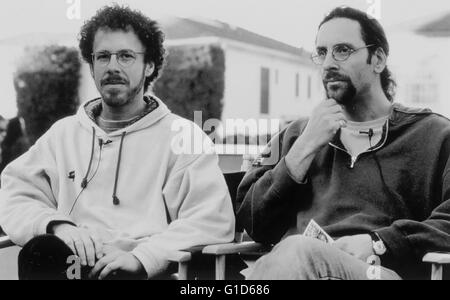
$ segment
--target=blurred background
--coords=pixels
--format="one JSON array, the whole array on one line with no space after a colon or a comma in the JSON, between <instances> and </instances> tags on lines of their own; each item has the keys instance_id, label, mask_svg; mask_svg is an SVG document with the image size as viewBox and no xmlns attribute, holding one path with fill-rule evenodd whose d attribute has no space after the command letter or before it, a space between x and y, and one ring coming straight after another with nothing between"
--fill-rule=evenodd
<instances>
[{"instance_id":1,"label":"blurred background","mask_svg":"<svg viewBox=\"0 0 450 300\"><path fill-rule=\"evenodd\" d=\"M115 3L128 5L159 21L166 36L168 62L162 77L153 85L153 93L162 98L175 113L192 120L196 111L202 111L201 127L206 120L216 119L222 122L213 137L220 155L220 163L223 172L239 170L242 164L244 154L259 152L270 137L291 121L308 116L315 105L324 98L324 93L317 67L310 60L318 25L325 15L336 6L347 5L366 11L381 22L387 33L391 46L391 54L388 63L398 83L396 101L409 106L426 107L450 118L450 1L444 0L413 1L403 0L314 0L137 0L119 1ZM25 151L57 120L74 113L81 103L99 96L90 75L88 66L80 60L78 49L78 33L84 21L92 17L99 8L113 2L100 0L12 0L2 2L0 13L0 145L0 171L9 162ZM11 248L0 253L0 278L15 278L17 248Z\"/></svg>"},{"instance_id":2,"label":"blurred background","mask_svg":"<svg viewBox=\"0 0 450 300\"><path fill-rule=\"evenodd\" d=\"M158 20L166 34L166 45L169 51L168 64L162 77L154 86L155 95L162 97L174 112L193 120L194 111L202 111L203 122L212 118L224 121L240 119L246 120L273 119L280 120L280 126L298 118L307 116L324 94L318 70L309 59L318 25L326 13L336 6L345 5L361 9L376 17L386 29L392 50L389 63L398 83L397 101L412 106L428 107L441 114L450 116L450 91L448 66L450 66L450 2L443 0L416 1L358 0L347 1L331 0L227 0L153 0L149 1L129 0L114 2L135 8ZM100 0L17 0L4 2L0 15L0 56L3 60L0 75L1 92L0 114L7 120L19 116L31 144L56 120L75 111L79 104L98 96L86 64L77 61L78 35L81 25L101 7L113 2ZM236 127L234 132L221 132L215 143L234 143L227 136L233 133L235 143L258 144L258 136L271 135L274 128L259 128L257 133Z\"/></svg>"},{"instance_id":3,"label":"blurred background","mask_svg":"<svg viewBox=\"0 0 450 300\"><path fill-rule=\"evenodd\" d=\"M314 1L300 0L129 0L116 2L139 10L158 21L166 35L167 63L162 75L152 88L152 92L164 100L173 112L197 122L215 142L222 169L227 172L239 169L243 154L257 155L273 135L293 120L306 117L325 96L318 69L310 60L318 25L326 14L335 7L345 5L365 11L380 21L387 33L391 46L391 53L388 63L398 84L396 102L415 107L427 107L450 118L450 73L447 69L450 65L450 2L445 0L412 1L404 0L318 0ZM78 49L78 36L80 28L100 8L113 2L104 0L17 0L4 2L0 14L0 56L2 63L0 70L0 145L0 171L12 160L25 151L58 119L74 114L81 103L99 96L89 72L89 66L81 61ZM213 120L221 124L205 129L205 123ZM195 112L200 112L201 120L195 119Z\"/></svg>"}]
</instances>

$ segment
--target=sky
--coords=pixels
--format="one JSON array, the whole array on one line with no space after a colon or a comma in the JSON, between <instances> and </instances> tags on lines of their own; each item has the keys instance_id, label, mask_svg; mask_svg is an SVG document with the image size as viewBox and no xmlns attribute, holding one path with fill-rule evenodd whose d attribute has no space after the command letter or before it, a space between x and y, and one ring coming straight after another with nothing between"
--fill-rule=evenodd
<instances>
[{"instance_id":1,"label":"sky","mask_svg":"<svg viewBox=\"0 0 450 300\"><path fill-rule=\"evenodd\" d=\"M389 35L390 31L395 30L401 24L407 24L414 20L422 20L427 17L435 18L439 15L450 11L450 1L446 0L330 0L175 0L129 0L125 1L117 0L113 1L99 0L7 0L1 2L0 17L0 46L2 40L26 34L37 33L70 33L76 37L84 21L92 17L100 7L115 2L141 10L150 17L157 19L167 16L198 17L222 21L310 51L314 48L314 42L318 25L323 18L332 8L343 5L351 6L365 11L379 19ZM8 54L1 52L2 59L5 63L0 71L0 87L4 98L0 100L0 114L11 118L16 112L14 90L12 86L12 74L15 70L14 53Z\"/></svg>"},{"instance_id":2,"label":"sky","mask_svg":"<svg viewBox=\"0 0 450 300\"><path fill-rule=\"evenodd\" d=\"M389 26L430 15L441 13L446 11L450 12L450 0L418 0L414 1L404 0L258 0L131 0L125 1L117 0L113 2L129 4L131 7L143 10L150 16L157 18L164 15L187 16L198 16L206 18L215 19L236 25L295 46L312 49L317 26L325 14L336 6L346 5L361 9L379 17L382 25ZM0 39L24 33L37 32L72 32L76 34L84 20L92 16L98 8L114 1L95 0L9 0L2 2L2 8L0 12Z\"/></svg>"}]
</instances>

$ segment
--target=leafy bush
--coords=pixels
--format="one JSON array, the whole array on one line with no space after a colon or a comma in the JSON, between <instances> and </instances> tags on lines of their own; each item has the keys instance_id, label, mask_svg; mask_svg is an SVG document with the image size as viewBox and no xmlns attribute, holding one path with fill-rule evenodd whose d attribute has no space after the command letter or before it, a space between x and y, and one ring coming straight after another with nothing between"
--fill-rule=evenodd
<instances>
[{"instance_id":1,"label":"leafy bush","mask_svg":"<svg viewBox=\"0 0 450 300\"><path fill-rule=\"evenodd\" d=\"M26 50L26 54L19 67L15 75L14 83L17 94L17 103L19 116L23 117L25 121L28 137L31 145L52 126L51 125L60 119L75 113L79 104L78 93L81 65L78 52L75 48L69 48L62 46L53 45L40 48L30 48Z\"/></svg>"},{"instance_id":2,"label":"leafy bush","mask_svg":"<svg viewBox=\"0 0 450 300\"><path fill-rule=\"evenodd\" d=\"M194 111L202 111L202 116L203 122L211 118L220 119L222 114L224 90L225 66L225 58L223 50L219 46L213 45L203 45L199 46L172 46L168 48L169 54L167 58L167 62L162 75L154 85L153 90L155 94L163 100L174 113L194 122Z\"/></svg>"}]
</instances>

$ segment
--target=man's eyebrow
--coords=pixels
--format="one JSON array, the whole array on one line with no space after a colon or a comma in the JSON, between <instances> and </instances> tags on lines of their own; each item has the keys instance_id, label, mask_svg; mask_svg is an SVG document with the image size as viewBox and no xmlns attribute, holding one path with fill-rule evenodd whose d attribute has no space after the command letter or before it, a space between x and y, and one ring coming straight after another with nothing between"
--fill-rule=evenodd
<instances>
[{"instance_id":1,"label":"man's eyebrow","mask_svg":"<svg viewBox=\"0 0 450 300\"><path fill-rule=\"evenodd\" d=\"M343 43L338 43L332 46L333 50L335 47L342 46L346 46L353 49L357 48L351 43L345 42L341 42ZM327 47L323 46L318 46L317 48L316 46L316 51L327 50Z\"/></svg>"},{"instance_id":2,"label":"man's eyebrow","mask_svg":"<svg viewBox=\"0 0 450 300\"><path fill-rule=\"evenodd\" d=\"M316 49L317 53L318 51L327 50L327 48L323 46L320 46L316 47Z\"/></svg>"},{"instance_id":3,"label":"man's eyebrow","mask_svg":"<svg viewBox=\"0 0 450 300\"><path fill-rule=\"evenodd\" d=\"M339 43L333 46L333 48L337 47L338 46L346 46L353 49L357 48L352 44L347 42L343 42L345 43Z\"/></svg>"},{"instance_id":4,"label":"man's eyebrow","mask_svg":"<svg viewBox=\"0 0 450 300\"><path fill-rule=\"evenodd\" d=\"M94 52L95 53L103 53L101 54L106 53L110 53L110 51L106 50L99 50Z\"/></svg>"}]
</instances>

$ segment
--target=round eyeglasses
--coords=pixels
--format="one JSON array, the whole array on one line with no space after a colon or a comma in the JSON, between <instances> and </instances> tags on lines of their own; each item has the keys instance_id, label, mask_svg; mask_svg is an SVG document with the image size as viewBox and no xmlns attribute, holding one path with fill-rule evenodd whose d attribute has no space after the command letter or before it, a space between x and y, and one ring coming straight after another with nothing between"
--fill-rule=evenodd
<instances>
[{"instance_id":1,"label":"round eyeglasses","mask_svg":"<svg viewBox=\"0 0 450 300\"><path fill-rule=\"evenodd\" d=\"M94 65L102 67L106 67L110 63L112 54L116 56L116 60L119 65L125 68L133 65L137 58L137 55L141 54L145 54L145 52L136 52L132 50L121 50L116 52L102 51L92 53L92 60Z\"/></svg>"},{"instance_id":2,"label":"round eyeglasses","mask_svg":"<svg viewBox=\"0 0 450 300\"><path fill-rule=\"evenodd\" d=\"M362 49L368 48L376 45L372 44L370 45L366 45L366 46L355 49L354 49L347 45L337 45L333 47L332 54L333 60L341 62L347 60L352 54ZM317 53L312 55L311 58L314 63L318 65L323 65L327 55L327 51L326 49L322 49L317 51Z\"/></svg>"}]
</instances>

